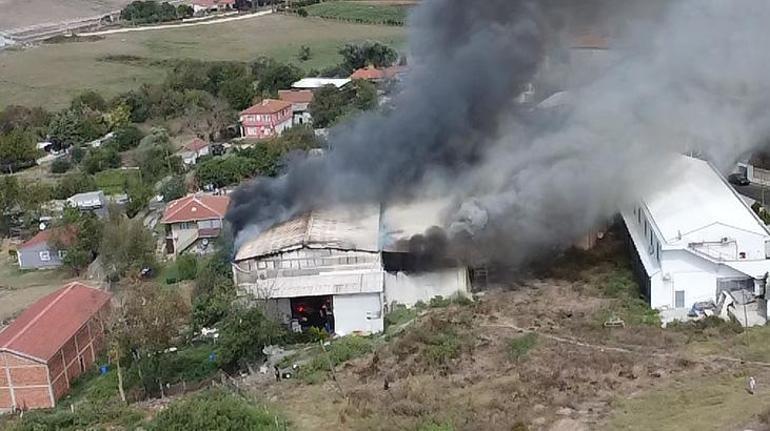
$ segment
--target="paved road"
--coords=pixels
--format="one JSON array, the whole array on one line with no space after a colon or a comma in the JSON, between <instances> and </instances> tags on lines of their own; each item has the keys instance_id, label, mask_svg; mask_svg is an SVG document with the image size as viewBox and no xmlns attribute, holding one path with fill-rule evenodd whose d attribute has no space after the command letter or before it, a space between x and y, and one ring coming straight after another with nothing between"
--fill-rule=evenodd
<instances>
[{"instance_id":1,"label":"paved road","mask_svg":"<svg viewBox=\"0 0 770 431\"><path fill-rule=\"evenodd\" d=\"M173 24L125 28L83 33L78 33L78 36L99 36L124 33L168 29L217 24L227 22L242 20L268 15L274 12L268 10L249 14L239 15L231 17L195 22L190 22L178 24Z\"/></svg>"},{"instance_id":2,"label":"paved road","mask_svg":"<svg viewBox=\"0 0 770 431\"><path fill-rule=\"evenodd\" d=\"M761 185L757 183L751 183L750 185L744 186L733 185L733 186L737 192L754 200L759 202L763 202L763 192L764 194L764 202L766 207L770 207L770 187Z\"/></svg>"}]
</instances>

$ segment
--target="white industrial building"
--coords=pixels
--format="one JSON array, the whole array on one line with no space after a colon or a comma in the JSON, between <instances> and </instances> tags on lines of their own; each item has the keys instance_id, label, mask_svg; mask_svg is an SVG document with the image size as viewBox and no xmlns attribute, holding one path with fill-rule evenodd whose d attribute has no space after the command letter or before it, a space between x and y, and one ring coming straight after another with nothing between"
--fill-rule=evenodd
<instances>
[{"instance_id":1,"label":"white industrial building","mask_svg":"<svg viewBox=\"0 0 770 431\"><path fill-rule=\"evenodd\" d=\"M672 183L621 214L628 232L636 270L640 276L642 289L653 308L660 310L663 322L686 316L695 303L712 302L719 308L731 306L730 312L738 321L747 326L766 323L767 311L765 296L765 283L770 266L770 231L711 164L706 161L679 155L674 167L679 176Z\"/></svg>"},{"instance_id":2,"label":"white industrial building","mask_svg":"<svg viewBox=\"0 0 770 431\"><path fill-rule=\"evenodd\" d=\"M437 214L435 205L428 203L381 210L379 205L348 207L314 211L270 228L242 244L237 251L233 268L235 282L241 291L266 302L268 311L284 323L296 323L306 308L317 309L323 305L330 309L334 317L334 331L339 334L381 332L384 328L384 314L395 304L411 306L420 301L427 301L436 296L468 295L470 282L467 268L452 265L421 272L405 272L396 267L388 267L387 261L400 261L395 256L405 254L399 248L399 240L423 232L434 223Z\"/></svg>"}]
</instances>

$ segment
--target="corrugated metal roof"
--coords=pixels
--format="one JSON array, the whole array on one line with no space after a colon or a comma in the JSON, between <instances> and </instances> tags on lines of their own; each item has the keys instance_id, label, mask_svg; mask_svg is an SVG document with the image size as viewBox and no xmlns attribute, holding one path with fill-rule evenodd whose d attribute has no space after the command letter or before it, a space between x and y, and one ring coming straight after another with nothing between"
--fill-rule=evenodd
<instances>
[{"instance_id":1,"label":"corrugated metal roof","mask_svg":"<svg viewBox=\"0 0 770 431\"><path fill-rule=\"evenodd\" d=\"M244 243L238 250L235 260L239 261L261 256L269 255L303 247L372 251L379 251L380 211L379 205L337 207L313 211L272 227Z\"/></svg>"}]
</instances>

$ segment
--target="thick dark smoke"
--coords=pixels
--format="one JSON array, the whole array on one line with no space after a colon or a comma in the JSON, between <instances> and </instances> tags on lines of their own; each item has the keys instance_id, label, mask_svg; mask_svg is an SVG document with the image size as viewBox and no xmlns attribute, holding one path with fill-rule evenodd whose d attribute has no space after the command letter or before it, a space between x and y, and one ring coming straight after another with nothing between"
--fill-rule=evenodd
<instances>
[{"instance_id":1,"label":"thick dark smoke","mask_svg":"<svg viewBox=\"0 0 770 431\"><path fill-rule=\"evenodd\" d=\"M259 229L297 213L330 202L369 201L373 202L414 195L420 185L427 181L445 181L478 162L484 155L484 137L497 128L500 110L507 110L535 73L542 56L542 31L533 3L514 0L486 0L482 2L447 0L431 1L419 8L412 18L411 45L415 62L403 92L397 98L394 110L386 115L373 113L366 114L333 133L331 140L333 148L326 158L305 160L290 166L286 175L277 179L260 179L238 190L233 196L233 205L228 217L236 232L253 225Z\"/></svg>"},{"instance_id":2,"label":"thick dark smoke","mask_svg":"<svg viewBox=\"0 0 770 431\"><path fill-rule=\"evenodd\" d=\"M567 244L596 223L676 178L671 161L680 153L694 151L725 168L766 138L770 124L770 31L770 1L682 0L664 4L652 13L637 7L605 7L619 3L652 4L647 2L584 2L497 0L423 0L409 23L412 71L391 113L368 113L332 131L328 156L294 162L282 178L257 180L236 191L228 218L241 238L309 209L341 202L390 202L449 197L444 226L446 241L428 242L461 251L471 260L491 258L519 264L552 247ZM607 24L598 31L609 34L614 60L578 86L552 77L575 73L557 61L564 53L564 41L570 38L569 4L587 4L600 10L583 10L581 16L601 16ZM569 90L569 106L560 108L556 116L551 110L525 108L514 101L529 82L542 83L542 87Z\"/></svg>"}]
</instances>

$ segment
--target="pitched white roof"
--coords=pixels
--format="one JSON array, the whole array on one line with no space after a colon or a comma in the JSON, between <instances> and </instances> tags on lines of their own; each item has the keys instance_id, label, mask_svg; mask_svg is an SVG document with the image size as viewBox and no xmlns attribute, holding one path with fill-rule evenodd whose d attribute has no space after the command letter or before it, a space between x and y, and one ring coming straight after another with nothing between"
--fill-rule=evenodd
<instances>
[{"instance_id":1,"label":"pitched white roof","mask_svg":"<svg viewBox=\"0 0 770 431\"><path fill-rule=\"evenodd\" d=\"M719 224L762 235L769 235L768 230L748 206L740 199L732 188L708 162L681 155L674 163L677 174L676 180L664 189L657 192L644 201L654 223L667 243L676 242L678 237L715 224ZM713 238L717 241L721 238Z\"/></svg>"},{"instance_id":2,"label":"pitched white roof","mask_svg":"<svg viewBox=\"0 0 770 431\"><path fill-rule=\"evenodd\" d=\"M298 81L292 84L292 88L303 89L317 89L323 87L327 85L333 85L338 88L340 88L346 85L352 81L348 78L318 78L305 78Z\"/></svg>"}]
</instances>

